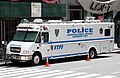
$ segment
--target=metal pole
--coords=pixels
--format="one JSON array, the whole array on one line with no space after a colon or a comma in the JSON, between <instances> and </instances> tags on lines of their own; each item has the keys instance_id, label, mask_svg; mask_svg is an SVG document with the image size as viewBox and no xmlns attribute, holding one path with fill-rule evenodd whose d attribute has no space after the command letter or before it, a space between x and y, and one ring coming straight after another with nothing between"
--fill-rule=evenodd
<instances>
[{"instance_id":1,"label":"metal pole","mask_svg":"<svg viewBox=\"0 0 120 78\"><path fill-rule=\"evenodd\" d=\"M6 42L6 38L5 40L6 36L5 38L6 34L5 27L6 29L5 19L3 23L4 29L4 55L5 65L7 63L6 60L6 44L7 46Z\"/></svg>"},{"instance_id":2,"label":"metal pole","mask_svg":"<svg viewBox=\"0 0 120 78\"><path fill-rule=\"evenodd\" d=\"M3 58L6 64L6 48L5 50L6 46L5 35L5 20L3 20L3 40L4 42L3 47L3 51L4 53L3 54L4 58Z\"/></svg>"},{"instance_id":3,"label":"metal pole","mask_svg":"<svg viewBox=\"0 0 120 78\"><path fill-rule=\"evenodd\" d=\"M2 20L0 21L1 23L1 35L0 33L1 37L1 47L4 47L2 46L2 42L3 38L2 40L3 36L3 29L2 24Z\"/></svg>"},{"instance_id":4,"label":"metal pole","mask_svg":"<svg viewBox=\"0 0 120 78\"><path fill-rule=\"evenodd\" d=\"M4 41L6 44L5 35L6 35L5 32L6 34L5 27L6 29L5 24L5 19L4 21L4 26L3 24L4 28Z\"/></svg>"}]
</instances>

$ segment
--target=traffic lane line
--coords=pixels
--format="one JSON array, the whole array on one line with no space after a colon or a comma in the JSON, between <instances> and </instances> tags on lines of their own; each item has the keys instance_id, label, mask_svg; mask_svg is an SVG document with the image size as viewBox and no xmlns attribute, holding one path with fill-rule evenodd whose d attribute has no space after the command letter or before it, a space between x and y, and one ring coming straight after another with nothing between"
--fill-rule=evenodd
<instances>
[{"instance_id":1,"label":"traffic lane line","mask_svg":"<svg viewBox=\"0 0 120 78\"><path fill-rule=\"evenodd\" d=\"M98 78L116 78L116 76L107 75L107 76L95 77Z\"/></svg>"},{"instance_id":2,"label":"traffic lane line","mask_svg":"<svg viewBox=\"0 0 120 78\"><path fill-rule=\"evenodd\" d=\"M115 71L117 72L110 73L113 74L120 74L120 71ZM118 64L120 64L119 62Z\"/></svg>"},{"instance_id":3,"label":"traffic lane line","mask_svg":"<svg viewBox=\"0 0 120 78\"><path fill-rule=\"evenodd\" d=\"M120 72L120 71L115 72L111 73L112 74L119 74Z\"/></svg>"},{"instance_id":4,"label":"traffic lane line","mask_svg":"<svg viewBox=\"0 0 120 78\"><path fill-rule=\"evenodd\" d=\"M101 60L110 60L112 58L97 58L95 59L91 59L91 61L95 61L98 60L96 61Z\"/></svg>"},{"instance_id":5,"label":"traffic lane line","mask_svg":"<svg viewBox=\"0 0 120 78\"><path fill-rule=\"evenodd\" d=\"M97 76L100 76L102 74L90 74L86 75L74 77L72 78L88 78L92 77L93 78Z\"/></svg>"},{"instance_id":6,"label":"traffic lane line","mask_svg":"<svg viewBox=\"0 0 120 78\"><path fill-rule=\"evenodd\" d=\"M88 67L84 67L72 69L69 70L75 70L86 69L94 67L92 66L86 66Z\"/></svg>"},{"instance_id":7,"label":"traffic lane line","mask_svg":"<svg viewBox=\"0 0 120 78\"><path fill-rule=\"evenodd\" d=\"M48 74L39 75L41 74L29 77L30 78L50 78L54 76L55 78L55 76L59 75L63 76L61 75L67 74L65 75L70 74L71 74L75 71L63 71L61 72ZM56 78L57 78L58 77L56 77Z\"/></svg>"},{"instance_id":8,"label":"traffic lane line","mask_svg":"<svg viewBox=\"0 0 120 78\"><path fill-rule=\"evenodd\" d=\"M54 70L52 71L39 72L34 72L36 71L32 72L34 71L20 73L13 74L0 76L2 78L9 78L7 77L12 78L27 78L34 77L38 78L35 76L40 76L38 77L42 78L41 75L45 75L49 74L62 72L62 70Z\"/></svg>"},{"instance_id":9,"label":"traffic lane line","mask_svg":"<svg viewBox=\"0 0 120 78\"><path fill-rule=\"evenodd\" d=\"M66 74L61 76L61 75L53 77L50 78L62 78L60 77L65 78L69 78L74 76L83 75L88 74L84 72L79 72L77 73L67 74L66 76Z\"/></svg>"}]
</instances>

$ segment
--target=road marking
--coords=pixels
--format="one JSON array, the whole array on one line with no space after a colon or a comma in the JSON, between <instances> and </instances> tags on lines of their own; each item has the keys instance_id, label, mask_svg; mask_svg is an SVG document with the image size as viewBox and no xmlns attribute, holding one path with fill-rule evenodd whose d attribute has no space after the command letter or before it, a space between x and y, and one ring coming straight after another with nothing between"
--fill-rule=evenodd
<instances>
[{"instance_id":1,"label":"road marking","mask_svg":"<svg viewBox=\"0 0 120 78\"><path fill-rule=\"evenodd\" d=\"M39 72L43 72L51 70L49 69L42 69L38 70L32 69L21 69L23 68L16 70L12 69L14 70L10 69L12 70L8 70L0 71L0 74L1 72L0 76L5 75L9 75L19 73L23 74L21 73L26 73L30 74L28 73Z\"/></svg>"},{"instance_id":2,"label":"road marking","mask_svg":"<svg viewBox=\"0 0 120 78\"><path fill-rule=\"evenodd\" d=\"M95 61L98 60L96 61L100 60L98 61L105 60L110 60L112 58L101 58L99 59L95 59L91 61Z\"/></svg>"},{"instance_id":3,"label":"road marking","mask_svg":"<svg viewBox=\"0 0 120 78\"><path fill-rule=\"evenodd\" d=\"M51 76L55 76L54 77L58 75L62 75L67 74L65 75L70 74L71 74L75 71L64 71L66 72L63 71L59 73L57 73L45 74L42 75L40 74L37 76L32 77L34 76L30 77L27 78L51 78Z\"/></svg>"},{"instance_id":4,"label":"road marking","mask_svg":"<svg viewBox=\"0 0 120 78\"><path fill-rule=\"evenodd\" d=\"M95 77L98 78L115 78L117 76L108 75L107 76Z\"/></svg>"},{"instance_id":5,"label":"road marking","mask_svg":"<svg viewBox=\"0 0 120 78\"><path fill-rule=\"evenodd\" d=\"M80 75L84 75L88 73L82 72L78 72L79 73L66 74L68 75L64 74L66 75L52 77L50 78L64 78L69 77L70 78L74 76Z\"/></svg>"},{"instance_id":6,"label":"road marking","mask_svg":"<svg viewBox=\"0 0 120 78\"><path fill-rule=\"evenodd\" d=\"M19 71L17 72L22 71L34 71L40 69L44 69L46 68L34 67L35 68L31 67L22 67L24 68L16 67L9 67L5 66L7 67L0 67L0 73L5 73L6 71L6 73L9 72ZM47 70L48 70L48 69L47 68ZM0 74L0 75L1 75L2 74Z\"/></svg>"},{"instance_id":7,"label":"road marking","mask_svg":"<svg viewBox=\"0 0 120 78\"><path fill-rule=\"evenodd\" d=\"M90 74L81 76L73 77L71 78L88 78L92 77L92 78L96 76L100 76L102 74Z\"/></svg>"},{"instance_id":8,"label":"road marking","mask_svg":"<svg viewBox=\"0 0 120 78\"><path fill-rule=\"evenodd\" d=\"M86 66L88 67L84 67L73 69L69 69L72 70L78 70L83 69L92 68L94 66Z\"/></svg>"},{"instance_id":9,"label":"road marking","mask_svg":"<svg viewBox=\"0 0 120 78\"><path fill-rule=\"evenodd\" d=\"M4 75L0 76L2 78L4 77L9 78L21 78L28 77L29 78L29 76L39 75L39 76L43 74L50 74L48 73L52 74L50 73L56 73L61 71L63 70L59 70L47 71L42 71L40 70L39 72L31 71L27 72L17 73L6 75ZM14 72L16 72L15 70ZM36 71L37 71L37 70L36 69ZM41 71L41 72L40 73L40 71Z\"/></svg>"},{"instance_id":10,"label":"road marking","mask_svg":"<svg viewBox=\"0 0 120 78\"><path fill-rule=\"evenodd\" d=\"M91 68L93 67L91 66L84 67L73 69L68 70L70 71L65 70L67 71L61 70L53 70L50 68L41 68L40 66L38 67L25 67L21 68L17 67L0 67L0 71L1 75L0 73L0 78L91 78L89 77L94 78L113 78L118 77L113 75L115 74L116 74L120 73L120 71L111 73L112 75L104 75L97 73L92 73L90 74L86 72L76 72L76 70Z\"/></svg>"},{"instance_id":11,"label":"road marking","mask_svg":"<svg viewBox=\"0 0 120 78\"><path fill-rule=\"evenodd\" d=\"M119 74L120 72L120 71L111 73L112 74Z\"/></svg>"}]
</instances>

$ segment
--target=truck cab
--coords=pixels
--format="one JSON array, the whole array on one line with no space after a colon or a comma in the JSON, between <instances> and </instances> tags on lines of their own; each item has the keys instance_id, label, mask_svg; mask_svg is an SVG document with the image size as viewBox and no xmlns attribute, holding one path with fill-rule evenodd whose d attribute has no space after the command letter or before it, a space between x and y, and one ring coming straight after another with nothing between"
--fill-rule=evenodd
<instances>
[{"instance_id":1,"label":"truck cab","mask_svg":"<svg viewBox=\"0 0 120 78\"><path fill-rule=\"evenodd\" d=\"M22 23L18 25L17 28L16 32L13 39L7 46L6 53L8 57L8 59L10 59L12 63L17 63L21 61L32 61L32 63L37 65L38 63L39 65L42 59L42 54L40 52L41 44L47 42L48 40L48 35L47 28L46 28L42 26L38 26L38 24L34 24Z\"/></svg>"}]
</instances>

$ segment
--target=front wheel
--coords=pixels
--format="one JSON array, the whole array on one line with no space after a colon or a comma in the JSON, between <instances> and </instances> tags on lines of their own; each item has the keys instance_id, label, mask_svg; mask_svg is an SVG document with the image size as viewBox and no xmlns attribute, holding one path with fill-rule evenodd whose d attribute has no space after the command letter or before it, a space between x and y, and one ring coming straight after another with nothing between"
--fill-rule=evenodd
<instances>
[{"instance_id":1,"label":"front wheel","mask_svg":"<svg viewBox=\"0 0 120 78\"><path fill-rule=\"evenodd\" d=\"M37 53L35 53L32 58L32 63L35 65L39 65L42 60L41 55Z\"/></svg>"}]
</instances>

